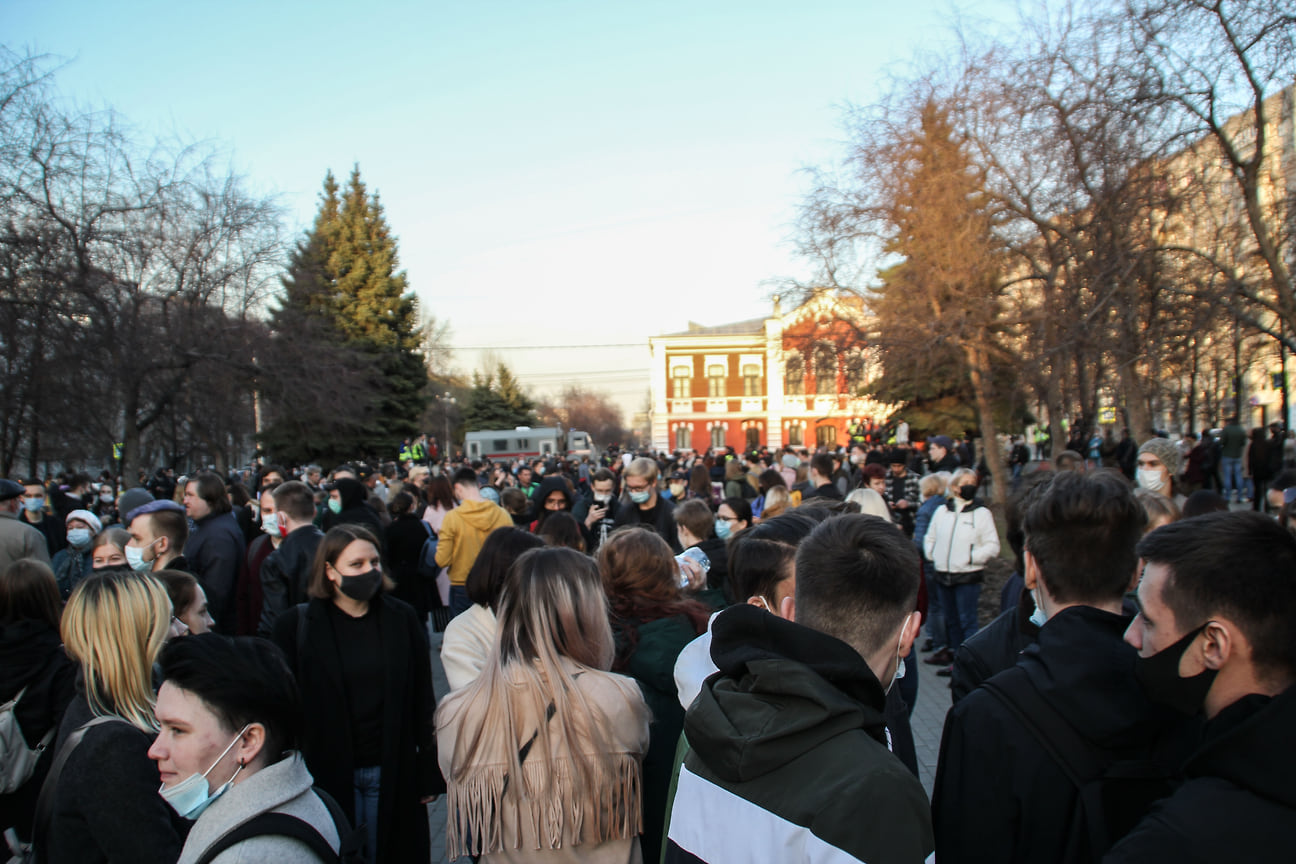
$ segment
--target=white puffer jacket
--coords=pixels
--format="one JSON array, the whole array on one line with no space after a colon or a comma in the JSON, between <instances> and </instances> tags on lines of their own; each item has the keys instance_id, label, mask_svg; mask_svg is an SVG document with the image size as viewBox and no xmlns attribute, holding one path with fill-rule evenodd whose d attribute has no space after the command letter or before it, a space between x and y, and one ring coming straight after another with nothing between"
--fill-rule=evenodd
<instances>
[{"instance_id":1,"label":"white puffer jacket","mask_svg":"<svg viewBox=\"0 0 1296 864\"><path fill-rule=\"evenodd\" d=\"M967 502L960 498L954 498L933 512L930 525L924 540L924 555L934 566L936 571L955 574L979 571L1001 550L992 512L979 502Z\"/></svg>"}]
</instances>

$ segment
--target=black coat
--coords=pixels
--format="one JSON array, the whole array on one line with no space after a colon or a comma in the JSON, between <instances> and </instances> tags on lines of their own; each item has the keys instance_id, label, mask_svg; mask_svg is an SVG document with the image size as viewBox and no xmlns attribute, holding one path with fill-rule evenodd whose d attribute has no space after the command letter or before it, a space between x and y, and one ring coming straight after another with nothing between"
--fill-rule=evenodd
<instances>
[{"instance_id":1,"label":"black coat","mask_svg":"<svg viewBox=\"0 0 1296 864\"><path fill-rule=\"evenodd\" d=\"M1247 696L1222 711L1206 725L1203 743L1185 765L1186 781L1173 795L1156 805L1144 820L1103 859L1111 864L1156 861L1193 862L1241 862L1290 861L1296 858L1296 842L1291 831L1296 823L1296 751L1290 740L1296 724L1296 686L1275 697Z\"/></svg>"},{"instance_id":2,"label":"black coat","mask_svg":"<svg viewBox=\"0 0 1296 864\"><path fill-rule=\"evenodd\" d=\"M283 541L262 563L260 573L262 595L261 614L257 634L267 638L272 635L275 620L288 609L307 600L306 591L316 551L325 534L312 524L295 529Z\"/></svg>"},{"instance_id":3,"label":"black coat","mask_svg":"<svg viewBox=\"0 0 1296 864\"><path fill-rule=\"evenodd\" d=\"M51 729L56 729L75 693L76 667L64 652L57 631L44 621L25 620L0 625L0 704L9 701L21 690L26 689L14 710L14 716L28 746L34 748ZM27 839L34 814L36 798L54 755L53 747L48 747L36 765L33 775L22 787L7 795L0 795L0 830L14 826L23 839Z\"/></svg>"},{"instance_id":4,"label":"black coat","mask_svg":"<svg viewBox=\"0 0 1296 864\"><path fill-rule=\"evenodd\" d=\"M950 686L952 699L956 704L984 681L1016 664L1022 652L1037 641L1039 628L1028 620L1035 608L1028 592L1023 591L1018 606L1000 614L990 623L964 642L955 653L952 669Z\"/></svg>"},{"instance_id":5,"label":"black coat","mask_svg":"<svg viewBox=\"0 0 1296 864\"><path fill-rule=\"evenodd\" d=\"M643 525L655 530L668 544L676 555L682 552L679 542L674 517L674 504L659 493L657 497L655 524L647 524L641 521L642 515L640 508L627 497L618 502L614 528Z\"/></svg>"},{"instance_id":6,"label":"black coat","mask_svg":"<svg viewBox=\"0 0 1296 864\"><path fill-rule=\"evenodd\" d=\"M246 543L233 513L209 515L195 522L183 551L184 556L191 567L189 571L195 576L203 588L208 600L209 610L216 623L217 632L228 635L234 634L236 609L235 601L237 584L246 565Z\"/></svg>"},{"instance_id":7,"label":"black coat","mask_svg":"<svg viewBox=\"0 0 1296 864\"><path fill-rule=\"evenodd\" d=\"M427 634L408 605L385 594L372 600L380 617L384 656L382 660L384 703L377 860L384 862L428 861L430 852L427 809L419 799L446 791L436 758L433 715L435 708ZM298 676L306 725L302 751L316 784L331 794L354 821L354 765L344 671L333 629L327 600L312 599L309 603L289 609L275 623L274 640L285 653ZM305 655L298 657L298 618L306 614Z\"/></svg>"},{"instance_id":8,"label":"black coat","mask_svg":"<svg viewBox=\"0 0 1296 864\"><path fill-rule=\"evenodd\" d=\"M430 592L435 587L419 577L418 569L424 544L432 535L428 524L411 512L396 517L385 530L385 560L389 573L396 583L393 595L412 606L421 621L426 620L430 604Z\"/></svg>"},{"instance_id":9,"label":"black coat","mask_svg":"<svg viewBox=\"0 0 1296 864\"><path fill-rule=\"evenodd\" d=\"M173 864L178 859L187 825L159 795L159 770L147 754L155 736L124 722L109 722L90 729L67 760L57 786L46 844L48 864L98 864L102 862L142 864ZM78 694L67 707L56 741L56 749L76 728L94 718L85 696Z\"/></svg>"},{"instance_id":10,"label":"black coat","mask_svg":"<svg viewBox=\"0 0 1296 864\"><path fill-rule=\"evenodd\" d=\"M1064 860L1077 790L1028 729L995 696L982 687L968 694L947 714L932 800L938 860L945 864L968 862L1052 862ZM1134 674L1136 651L1122 640L1130 618L1083 606L1073 606L1056 613L1040 631L1037 643L1024 651L1016 666L994 677L1025 676L1038 693L1090 741L1107 752L1160 757L1163 765L1175 765L1187 751L1163 752L1167 720L1148 701Z\"/></svg>"}]
</instances>

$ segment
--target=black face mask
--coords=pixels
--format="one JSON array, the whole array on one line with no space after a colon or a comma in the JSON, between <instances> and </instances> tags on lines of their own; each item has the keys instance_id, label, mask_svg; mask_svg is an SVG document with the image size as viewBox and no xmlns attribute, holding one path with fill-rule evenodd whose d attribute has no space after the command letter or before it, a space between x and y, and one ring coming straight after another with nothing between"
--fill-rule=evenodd
<instances>
[{"instance_id":1,"label":"black face mask","mask_svg":"<svg viewBox=\"0 0 1296 864\"><path fill-rule=\"evenodd\" d=\"M1217 674L1217 670L1207 669L1194 676L1185 678L1179 675L1179 666L1182 658L1193 641L1206 628L1203 624L1163 650L1149 657L1136 659L1135 676L1151 701L1168 706L1183 714L1192 715L1202 710L1205 698Z\"/></svg>"},{"instance_id":2,"label":"black face mask","mask_svg":"<svg viewBox=\"0 0 1296 864\"><path fill-rule=\"evenodd\" d=\"M978 487L972 484L966 484L959 487L958 493L960 497L969 502L975 498Z\"/></svg>"},{"instance_id":3,"label":"black face mask","mask_svg":"<svg viewBox=\"0 0 1296 864\"><path fill-rule=\"evenodd\" d=\"M381 583L382 573L380 569L375 569L352 576L342 576L340 589L347 597L360 602L367 602L376 594Z\"/></svg>"}]
</instances>

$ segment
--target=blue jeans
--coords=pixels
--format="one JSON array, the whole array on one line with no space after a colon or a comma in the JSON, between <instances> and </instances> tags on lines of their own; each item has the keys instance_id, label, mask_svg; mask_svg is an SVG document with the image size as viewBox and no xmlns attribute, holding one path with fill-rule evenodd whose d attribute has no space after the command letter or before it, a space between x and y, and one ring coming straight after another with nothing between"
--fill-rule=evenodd
<instances>
[{"instance_id":1,"label":"blue jeans","mask_svg":"<svg viewBox=\"0 0 1296 864\"><path fill-rule=\"evenodd\" d=\"M366 860L377 861L378 819L381 776L381 768L376 766L355 769L353 776L354 790L355 820L356 827L363 829L366 845Z\"/></svg>"},{"instance_id":2,"label":"blue jeans","mask_svg":"<svg viewBox=\"0 0 1296 864\"><path fill-rule=\"evenodd\" d=\"M935 647L939 648L945 646L948 637L946 629L945 610L939 585L936 579L933 565L929 562L924 562L924 569L928 598L927 620L926 624L928 637L932 639Z\"/></svg>"},{"instance_id":3,"label":"blue jeans","mask_svg":"<svg viewBox=\"0 0 1296 864\"><path fill-rule=\"evenodd\" d=\"M1244 488L1242 474L1242 461L1240 457L1221 457L1222 491L1223 496L1227 498L1241 498Z\"/></svg>"},{"instance_id":4,"label":"blue jeans","mask_svg":"<svg viewBox=\"0 0 1296 864\"><path fill-rule=\"evenodd\" d=\"M473 605L466 592L466 587L462 586L451 585L449 596L449 606L451 618L455 617Z\"/></svg>"},{"instance_id":5,"label":"blue jeans","mask_svg":"<svg viewBox=\"0 0 1296 864\"><path fill-rule=\"evenodd\" d=\"M952 652L957 650L965 640L974 634L978 628L977 606L982 583L975 583L952 586L939 585L942 606L946 611L945 615L947 638L947 646Z\"/></svg>"}]
</instances>

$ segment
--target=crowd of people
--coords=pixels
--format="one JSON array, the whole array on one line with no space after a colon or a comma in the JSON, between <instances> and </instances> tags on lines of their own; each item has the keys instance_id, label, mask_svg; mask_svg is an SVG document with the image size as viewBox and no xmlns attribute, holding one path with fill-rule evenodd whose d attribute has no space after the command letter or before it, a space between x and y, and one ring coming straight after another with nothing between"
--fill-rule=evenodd
<instances>
[{"instance_id":1,"label":"crowd of people","mask_svg":"<svg viewBox=\"0 0 1296 864\"><path fill-rule=\"evenodd\" d=\"M971 440L934 435L912 447L860 439L844 450L713 451L469 462L408 441L392 464L278 467L177 477L167 468L124 492L112 477L0 480L0 825L19 860L50 862L429 861L444 854L431 848L427 804L446 795L446 857L494 861L725 861L1012 862L1285 859L1296 803L1284 733L1296 715L1296 535L1289 527L1296 472L1247 469L1259 513L1194 479L1194 440L1128 442L1126 464L1105 464L1106 437L1039 462L1019 438L1004 447L1014 487L1000 510ZM951 697L932 796L922 788L911 726L920 656L948 680ZM997 615L984 620L986 582L1001 586ZM436 699L432 663L442 664L450 691ZM1237 458L1245 462L1267 444L1246 439Z\"/></svg>"}]
</instances>

